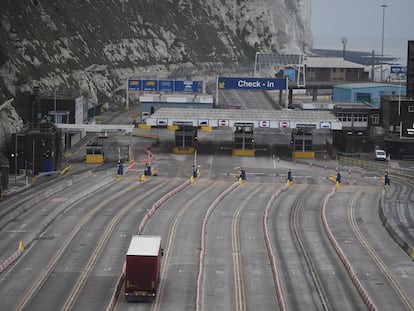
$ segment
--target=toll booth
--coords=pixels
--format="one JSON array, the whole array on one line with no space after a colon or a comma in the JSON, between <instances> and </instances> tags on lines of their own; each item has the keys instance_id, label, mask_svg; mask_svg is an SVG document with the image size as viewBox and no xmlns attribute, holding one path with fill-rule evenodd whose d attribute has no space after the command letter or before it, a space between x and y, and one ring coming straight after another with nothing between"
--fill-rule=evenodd
<instances>
[{"instance_id":1,"label":"toll booth","mask_svg":"<svg viewBox=\"0 0 414 311\"><path fill-rule=\"evenodd\" d=\"M173 153L178 154L190 154L194 153L198 145L197 134L197 129L191 125L179 124L181 125L174 125L177 127L175 131L175 145L173 148Z\"/></svg>"},{"instance_id":2,"label":"toll booth","mask_svg":"<svg viewBox=\"0 0 414 311\"><path fill-rule=\"evenodd\" d=\"M315 159L315 153L313 150L313 131L316 127L308 125L304 126L300 126L298 123L297 128L293 129L291 142L292 146L292 156L295 158L310 158Z\"/></svg>"},{"instance_id":3,"label":"toll booth","mask_svg":"<svg viewBox=\"0 0 414 311\"><path fill-rule=\"evenodd\" d=\"M104 162L104 155L103 146L99 144L90 144L86 145L86 153L85 162L91 164L100 164Z\"/></svg>"},{"instance_id":4,"label":"toll booth","mask_svg":"<svg viewBox=\"0 0 414 311\"><path fill-rule=\"evenodd\" d=\"M232 154L236 156L255 156L255 142L253 134L253 130L254 124L252 123L238 123L234 123L235 128L234 137L234 146Z\"/></svg>"}]
</instances>

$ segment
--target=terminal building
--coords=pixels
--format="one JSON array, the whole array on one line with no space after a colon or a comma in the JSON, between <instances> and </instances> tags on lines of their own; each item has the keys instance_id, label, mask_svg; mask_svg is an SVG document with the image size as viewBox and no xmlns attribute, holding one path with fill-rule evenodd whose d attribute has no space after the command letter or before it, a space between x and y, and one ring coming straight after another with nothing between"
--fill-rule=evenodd
<instances>
[{"instance_id":1,"label":"terminal building","mask_svg":"<svg viewBox=\"0 0 414 311\"><path fill-rule=\"evenodd\" d=\"M328 81L332 82L359 81L368 81L370 75L365 70L364 66L359 64L348 61L338 57L307 57L305 62L306 70L306 82Z\"/></svg>"},{"instance_id":2,"label":"terminal building","mask_svg":"<svg viewBox=\"0 0 414 311\"><path fill-rule=\"evenodd\" d=\"M376 107L380 107L381 101L381 97L386 95L399 96L404 97L406 93L406 87L403 85L396 85L380 83L364 82L366 83L358 83L338 84L333 87L333 102L347 102L354 103L363 102L368 103Z\"/></svg>"}]
</instances>

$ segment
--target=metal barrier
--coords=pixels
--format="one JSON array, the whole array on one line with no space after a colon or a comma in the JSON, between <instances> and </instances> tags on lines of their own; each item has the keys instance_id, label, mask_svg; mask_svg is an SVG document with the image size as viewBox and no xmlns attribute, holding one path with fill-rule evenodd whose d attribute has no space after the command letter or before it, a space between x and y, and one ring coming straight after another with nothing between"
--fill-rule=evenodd
<instances>
[{"instance_id":1,"label":"metal barrier","mask_svg":"<svg viewBox=\"0 0 414 311\"><path fill-rule=\"evenodd\" d=\"M363 169L367 169L380 172L381 174L385 174L387 172L392 175L398 176L400 177L404 177L408 179L414 179L414 171L406 169L391 167L386 161L386 164L353 158L349 157L341 156L337 156L336 160L339 163L346 165L363 168Z\"/></svg>"}]
</instances>

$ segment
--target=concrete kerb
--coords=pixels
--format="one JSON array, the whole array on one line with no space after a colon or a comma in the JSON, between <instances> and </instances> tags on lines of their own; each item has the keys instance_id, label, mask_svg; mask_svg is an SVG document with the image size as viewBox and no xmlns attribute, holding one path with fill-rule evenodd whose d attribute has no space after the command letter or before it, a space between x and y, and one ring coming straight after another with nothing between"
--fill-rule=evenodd
<instances>
[{"instance_id":1,"label":"concrete kerb","mask_svg":"<svg viewBox=\"0 0 414 311\"><path fill-rule=\"evenodd\" d=\"M78 175L77 175L68 180L62 181L64 182L59 183L54 187L52 187L46 191L38 195L33 197L29 200L25 202L17 208L12 211L0 219L0 228L4 227L6 224L20 215L38 203L61 191L66 188L92 175L92 171L88 171Z\"/></svg>"},{"instance_id":2,"label":"concrete kerb","mask_svg":"<svg viewBox=\"0 0 414 311\"><path fill-rule=\"evenodd\" d=\"M101 181L95 184L91 187L79 193L79 194L67 201L66 201L57 208L50 214L47 216L41 225L36 227L36 230L23 239L22 242L24 246L30 245L32 241L36 239L50 224L53 220L57 218L61 213L63 213L66 208L75 202L97 190L109 185L112 182L116 180L108 176L107 178L101 179ZM22 252L21 252L16 256L12 256L6 260L7 266L17 260Z\"/></svg>"},{"instance_id":3,"label":"concrete kerb","mask_svg":"<svg viewBox=\"0 0 414 311\"><path fill-rule=\"evenodd\" d=\"M348 273L348 275L352 281L358 292L369 310L377 310L377 308L366 290L362 285L358 277L354 271L351 265L342 249L339 245L332 232L327 221L326 216L326 210L329 200L333 197L336 192L335 186L332 191L325 198L322 209L321 214L322 225L327 236L330 241L332 246L343 264Z\"/></svg>"},{"instance_id":4,"label":"concrete kerb","mask_svg":"<svg viewBox=\"0 0 414 311\"><path fill-rule=\"evenodd\" d=\"M79 193L75 196L59 205L53 212L46 217L41 225L37 226L35 231L34 231L27 237L25 241L23 241L25 246L29 245L32 241L36 239L54 220L66 210L66 208L83 198L89 195L95 191L109 185L111 183L116 180L116 179L109 175L103 178L92 186L85 190Z\"/></svg>"},{"instance_id":5,"label":"concrete kerb","mask_svg":"<svg viewBox=\"0 0 414 311\"><path fill-rule=\"evenodd\" d=\"M404 239L397 231L388 219L386 215L385 214L384 209L385 191L383 190L381 197L378 203L378 210L379 216L383 225L389 234L400 247L409 255L412 260L414 260L414 248L406 241Z\"/></svg>"}]
</instances>

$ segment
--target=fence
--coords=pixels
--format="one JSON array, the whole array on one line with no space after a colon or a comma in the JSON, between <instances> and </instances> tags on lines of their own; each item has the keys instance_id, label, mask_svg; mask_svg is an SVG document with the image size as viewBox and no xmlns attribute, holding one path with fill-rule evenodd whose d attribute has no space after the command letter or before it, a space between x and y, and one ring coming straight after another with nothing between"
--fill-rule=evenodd
<instances>
[{"instance_id":1,"label":"fence","mask_svg":"<svg viewBox=\"0 0 414 311\"><path fill-rule=\"evenodd\" d=\"M401 168L392 167L388 161L383 164L381 163L370 161L359 159L343 156L337 156L337 162L342 164L361 168L380 172L380 173L384 174L388 171L388 174L408 179L409 180L414 180L414 170L412 170Z\"/></svg>"}]
</instances>

